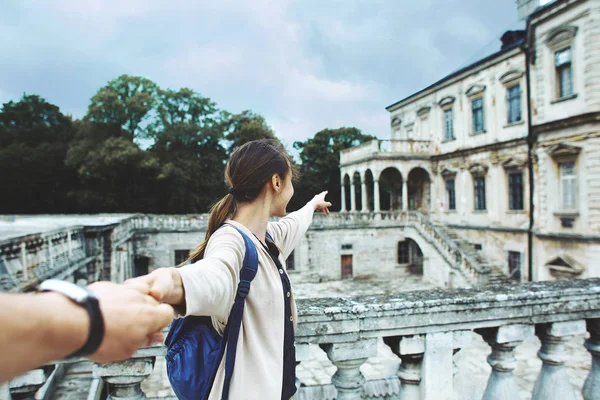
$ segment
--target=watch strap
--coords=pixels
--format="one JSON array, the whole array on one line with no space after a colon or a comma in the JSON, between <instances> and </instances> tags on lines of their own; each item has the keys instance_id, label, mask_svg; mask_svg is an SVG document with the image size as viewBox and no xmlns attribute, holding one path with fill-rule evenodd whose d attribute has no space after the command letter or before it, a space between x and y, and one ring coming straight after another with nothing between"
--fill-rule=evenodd
<instances>
[{"instance_id":1,"label":"watch strap","mask_svg":"<svg viewBox=\"0 0 600 400\"><path fill-rule=\"evenodd\" d=\"M88 337L84 346L69 356L69 358L74 358L83 357L95 353L98 349L103 341L105 330L104 320L100 308L98 299L94 295L90 295L81 305L86 309L90 318L90 325Z\"/></svg>"}]
</instances>

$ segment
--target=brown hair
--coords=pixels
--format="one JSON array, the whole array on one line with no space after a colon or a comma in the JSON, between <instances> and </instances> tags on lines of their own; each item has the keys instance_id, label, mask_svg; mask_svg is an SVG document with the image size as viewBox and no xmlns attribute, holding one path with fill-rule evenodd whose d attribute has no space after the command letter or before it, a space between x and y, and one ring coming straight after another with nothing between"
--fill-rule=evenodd
<instances>
[{"instance_id":1,"label":"brown hair","mask_svg":"<svg viewBox=\"0 0 600 400\"><path fill-rule=\"evenodd\" d=\"M190 255L184 264L189 261L195 262L203 258L206 247L211 236L224 222L235 214L237 203L251 202L257 198L264 186L275 174L279 174L284 180L289 172L295 175L295 170L290 158L283 147L275 141L269 140L257 140L246 143L233 152L225 168L225 177L230 188L229 193L214 205L211 209L205 239Z\"/></svg>"}]
</instances>

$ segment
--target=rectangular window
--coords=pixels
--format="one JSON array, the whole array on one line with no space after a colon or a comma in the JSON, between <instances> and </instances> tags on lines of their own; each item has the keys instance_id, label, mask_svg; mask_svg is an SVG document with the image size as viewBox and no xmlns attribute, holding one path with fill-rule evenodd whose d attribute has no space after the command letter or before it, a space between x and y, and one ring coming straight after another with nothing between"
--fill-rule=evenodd
<instances>
[{"instance_id":1,"label":"rectangular window","mask_svg":"<svg viewBox=\"0 0 600 400\"><path fill-rule=\"evenodd\" d=\"M174 254L175 260L175 265L179 265L186 261L188 259L190 252L189 250L175 250Z\"/></svg>"},{"instance_id":2,"label":"rectangular window","mask_svg":"<svg viewBox=\"0 0 600 400\"><path fill-rule=\"evenodd\" d=\"M448 179L450 180L446 180L446 190L447 204L448 210L454 210L456 209L455 196L455 180L453 179Z\"/></svg>"},{"instance_id":3,"label":"rectangular window","mask_svg":"<svg viewBox=\"0 0 600 400\"><path fill-rule=\"evenodd\" d=\"M288 271L292 271L295 270L295 258L294 251L292 251L288 257L286 261L286 268Z\"/></svg>"},{"instance_id":4,"label":"rectangular window","mask_svg":"<svg viewBox=\"0 0 600 400\"><path fill-rule=\"evenodd\" d=\"M409 242L407 241L403 241L398 243L398 264L409 264L410 260L409 247Z\"/></svg>"},{"instance_id":5,"label":"rectangular window","mask_svg":"<svg viewBox=\"0 0 600 400\"><path fill-rule=\"evenodd\" d=\"M483 98L479 98L472 101L472 106L473 128L473 133L479 133L484 131L484 115L483 102Z\"/></svg>"},{"instance_id":6,"label":"rectangular window","mask_svg":"<svg viewBox=\"0 0 600 400\"><path fill-rule=\"evenodd\" d=\"M485 176L479 176L474 178L474 205L475 210L486 210L485 182Z\"/></svg>"},{"instance_id":7,"label":"rectangular window","mask_svg":"<svg viewBox=\"0 0 600 400\"><path fill-rule=\"evenodd\" d=\"M555 53L555 64L557 80L557 96L561 98L569 96L573 94L572 73L572 61L571 48L568 47Z\"/></svg>"},{"instance_id":8,"label":"rectangular window","mask_svg":"<svg viewBox=\"0 0 600 400\"><path fill-rule=\"evenodd\" d=\"M524 210L523 185L523 176L522 172L514 172L509 174L509 206L510 210Z\"/></svg>"},{"instance_id":9,"label":"rectangular window","mask_svg":"<svg viewBox=\"0 0 600 400\"><path fill-rule=\"evenodd\" d=\"M568 162L559 164L560 172L560 198L562 210L575 210L577 205L576 198L577 194L575 168L574 162Z\"/></svg>"},{"instance_id":10,"label":"rectangular window","mask_svg":"<svg viewBox=\"0 0 600 400\"><path fill-rule=\"evenodd\" d=\"M508 122L509 123L513 123L521 121L521 96L520 85L518 84L507 89L507 95Z\"/></svg>"},{"instance_id":11,"label":"rectangular window","mask_svg":"<svg viewBox=\"0 0 600 400\"><path fill-rule=\"evenodd\" d=\"M508 251L508 259L510 278L515 280L520 281L521 277L522 258L520 252Z\"/></svg>"},{"instance_id":12,"label":"rectangular window","mask_svg":"<svg viewBox=\"0 0 600 400\"><path fill-rule=\"evenodd\" d=\"M453 112L452 108L450 108L444 111L444 122L445 128L444 139L446 140L450 140L454 139L453 126Z\"/></svg>"}]
</instances>

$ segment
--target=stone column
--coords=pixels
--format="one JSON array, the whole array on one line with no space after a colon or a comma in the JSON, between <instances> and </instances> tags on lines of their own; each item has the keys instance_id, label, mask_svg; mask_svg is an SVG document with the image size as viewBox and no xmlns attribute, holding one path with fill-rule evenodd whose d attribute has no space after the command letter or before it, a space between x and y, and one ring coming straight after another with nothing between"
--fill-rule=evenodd
<instances>
[{"instance_id":1,"label":"stone column","mask_svg":"<svg viewBox=\"0 0 600 400\"><path fill-rule=\"evenodd\" d=\"M542 368L534 386L532 400L576 400L577 398L575 391L569 381L564 365L565 357L565 343L574 335L583 334L586 330L585 321L573 321L571 322L560 322L536 325L536 334L542 343L538 356L543 362Z\"/></svg>"},{"instance_id":2,"label":"stone column","mask_svg":"<svg viewBox=\"0 0 600 400\"><path fill-rule=\"evenodd\" d=\"M394 337L384 338L384 341L401 360L398 372L398 377L401 383L401 390L399 396L400 400L421 400L421 379L422 381L421 371L422 363L425 350L425 340L424 335L416 335L407 337Z\"/></svg>"},{"instance_id":3,"label":"stone column","mask_svg":"<svg viewBox=\"0 0 600 400\"><path fill-rule=\"evenodd\" d=\"M486 328L475 331L482 335L483 339L491 346L492 352L488 357L487 361L493 367L483 396L483 400L504 400L508 399L515 400L520 399L519 390L513 375L513 371L517 365L517 361L514 355L514 349L525 340L534 335L534 325L509 325L496 328Z\"/></svg>"},{"instance_id":4,"label":"stone column","mask_svg":"<svg viewBox=\"0 0 600 400\"><path fill-rule=\"evenodd\" d=\"M369 358L377 355L377 339L364 339L353 342L345 343L323 344L319 346L326 352L328 357L331 361L338 369L332 378L332 382L338 393L337 400L360 400L365 379L360 370L361 365Z\"/></svg>"},{"instance_id":5,"label":"stone column","mask_svg":"<svg viewBox=\"0 0 600 400\"><path fill-rule=\"evenodd\" d=\"M590 335L590 338L586 340L585 345L586 349L591 353L592 359L592 367L589 375L585 382L583 390L583 396L585 400L600 400L600 319L587 320L587 329Z\"/></svg>"},{"instance_id":6,"label":"stone column","mask_svg":"<svg viewBox=\"0 0 600 400\"><path fill-rule=\"evenodd\" d=\"M155 357L144 357L146 358L130 359L122 362L105 364L101 365L95 364L93 371L94 378L102 378L105 382L109 384L110 392L106 400L134 400L147 399L141 388L141 384L152 372L154 365Z\"/></svg>"},{"instance_id":7,"label":"stone column","mask_svg":"<svg viewBox=\"0 0 600 400\"><path fill-rule=\"evenodd\" d=\"M365 213L370 211L368 205L368 199L367 186L366 182L362 182L362 189L361 196L362 206L361 211Z\"/></svg>"},{"instance_id":8,"label":"stone column","mask_svg":"<svg viewBox=\"0 0 600 400\"><path fill-rule=\"evenodd\" d=\"M341 205L340 212L345 212L346 210L346 201L345 190L345 186L343 183L341 186Z\"/></svg>"},{"instance_id":9,"label":"stone column","mask_svg":"<svg viewBox=\"0 0 600 400\"><path fill-rule=\"evenodd\" d=\"M404 179L402 183L401 203L401 209L404 211L408 210L408 190L407 179Z\"/></svg>"},{"instance_id":10,"label":"stone column","mask_svg":"<svg viewBox=\"0 0 600 400\"><path fill-rule=\"evenodd\" d=\"M351 181L350 184L350 190L351 198L350 211L357 211L356 199L356 195L355 186L353 181Z\"/></svg>"},{"instance_id":11,"label":"stone column","mask_svg":"<svg viewBox=\"0 0 600 400\"><path fill-rule=\"evenodd\" d=\"M10 395L12 400L34 400L37 392L45 383L47 379L47 376L44 370L40 368L30 371L25 374L10 381L9 384Z\"/></svg>"},{"instance_id":12,"label":"stone column","mask_svg":"<svg viewBox=\"0 0 600 400\"><path fill-rule=\"evenodd\" d=\"M378 180L374 180L374 212L378 213L379 212L381 211L380 205L380 201L379 184Z\"/></svg>"}]
</instances>

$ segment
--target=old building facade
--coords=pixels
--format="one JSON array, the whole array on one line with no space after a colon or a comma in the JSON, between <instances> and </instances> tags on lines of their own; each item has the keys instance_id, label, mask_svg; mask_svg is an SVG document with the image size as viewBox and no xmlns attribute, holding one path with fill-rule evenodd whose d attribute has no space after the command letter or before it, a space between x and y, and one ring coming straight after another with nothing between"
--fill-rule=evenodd
<instances>
[{"instance_id":1,"label":"old building facade","mask_svg":"<svg viewBox=\"0 0 600 400\"><path fill-rule=\"evenodd\" d=\"M340 160L344 196L343 209L350 213L367 213L382 210L418 211L452 238L457 238L464 251L474 250L492 270L517 280L544 280L557 278L598 276L600 271L592 262L600 251L600 227L598 223L600 202L600 159L597 152L600 125L600 1L594 0L552 1L540 7L539 2L518 1L519 11L527 20L526 30L507 32L502 38L502 46L499 51L388 107L391 125L391 140L378 140L344 151Z\"/></svg>"}]
</instances>

